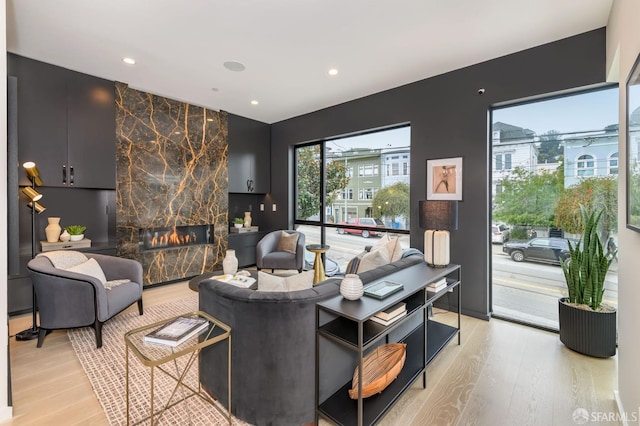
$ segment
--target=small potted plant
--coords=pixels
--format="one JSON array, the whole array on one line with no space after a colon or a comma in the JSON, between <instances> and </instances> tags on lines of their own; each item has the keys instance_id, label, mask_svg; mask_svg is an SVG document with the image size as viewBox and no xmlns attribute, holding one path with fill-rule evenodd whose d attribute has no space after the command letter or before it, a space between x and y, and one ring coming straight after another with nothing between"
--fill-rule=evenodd
<instances>
[{"instance_id":1,"label":"small potted plant","mask_svg":"<svg viewBox=\"0 0 640 426\"><path fill-rule=\"evenodd\" d=\"M70 241L79 241L83 239L84 237L84 232L86 229L86 227L81 225L70 225L65 227L65 229L70 235Z\"/></svg>"},{"instance_id":2,"label":"small potted plant","mask_svg":"<svg viewBox=\"0 0 640 426\"><path fill-rule=\"evenodd\" d=\"M608 254L605 250L597 232L597 226L604 211L588 212L584 206L580 206L584 230L578 243L569 242L570 258L566 261L560 259L567 286L569 297L559 299L559 328L560 340L569 348L583 354L603 358L615 355L616 351L616 338L617 332L616 309L602 303L605 278L611 263L617 251Z\"/></svg>"},{"instance_id":3,"label":"small potted plant","mask_svg":"<svg viewBox=\"0 0 640 426\"><path fill-rule=\"evenodd\" d=\"M236 217L235 219L234 217L234 227L237 228L242 228L244 224L244 219L240 217Z\"/></svg>"}]
</instances>

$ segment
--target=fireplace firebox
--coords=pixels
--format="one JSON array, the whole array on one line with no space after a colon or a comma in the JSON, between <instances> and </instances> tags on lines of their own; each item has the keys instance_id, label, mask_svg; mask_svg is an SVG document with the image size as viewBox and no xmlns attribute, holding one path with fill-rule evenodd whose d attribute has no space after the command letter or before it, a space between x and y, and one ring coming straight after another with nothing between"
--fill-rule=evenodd
<instances>
[{"instance_id":1,"label":"fireplace firebox","mask_svg":"<svg viewBox=\"0 0 640 426\"><path fill-rule=\"evenodd\" d=\"M140 252L144 251L183 247L186 246L208 244L213 244L214 229L213 225L189 225L187 226L179 226L156 228L144 228L139 230L139 242Z\"/></svg>"}]
</instances>

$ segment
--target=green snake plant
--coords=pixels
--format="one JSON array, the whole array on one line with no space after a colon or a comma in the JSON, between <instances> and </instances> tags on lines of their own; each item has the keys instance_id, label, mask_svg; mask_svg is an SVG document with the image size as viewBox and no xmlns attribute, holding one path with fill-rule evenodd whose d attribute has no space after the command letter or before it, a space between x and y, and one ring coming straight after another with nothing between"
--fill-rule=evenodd
<instances>
[{"instance_id":1,"label":"green snake plant","mask_svg":"<svg viewBox=\"0 0 640 426\"><path fill-rule=\"evenodd\" d=\"M573 244L568 240L570 255L568 261L560 259L568 291L568 302L590 306L592 310L596 310L600 307L604 291L604 283L607 272L613 258L612 254L607 255L604 250L603 245L597 233L597 226L604 210L588 212L584 206L580 205L581 212L584 228L583 234L578 242Z\"/></svg>"}]
</instances>

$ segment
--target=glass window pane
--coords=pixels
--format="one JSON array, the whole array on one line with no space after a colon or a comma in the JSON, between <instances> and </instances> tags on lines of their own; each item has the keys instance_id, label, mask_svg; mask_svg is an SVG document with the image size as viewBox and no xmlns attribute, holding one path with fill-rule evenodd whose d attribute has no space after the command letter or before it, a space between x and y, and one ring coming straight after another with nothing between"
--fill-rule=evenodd
<instances>
[{"instance_id":1,"label":"glass window pane","mask_svg":"<svg viewBox=\"0 0 640 426\"><path fill-rule=\"evenodd\" d=\"M305 146L296 148L296 220L320 220L321 192L320 163L320 144L315 145Z\"/></svg>"}]
</instances>

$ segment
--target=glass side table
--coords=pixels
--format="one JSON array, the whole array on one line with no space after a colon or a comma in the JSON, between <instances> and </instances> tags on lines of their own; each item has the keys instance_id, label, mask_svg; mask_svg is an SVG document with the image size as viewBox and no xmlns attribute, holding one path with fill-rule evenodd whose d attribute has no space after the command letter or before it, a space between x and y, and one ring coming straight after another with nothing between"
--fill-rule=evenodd
<instances>
[{"instance_id":1,"label":"glass side table","mask_svg":"<svg viewBox=\"0 0 640 426\"><path fill-rule=\"evenodd\" d=\"M143 365L150 368L150 412L148 416L133 424L137 424L150 420L151 426L160 421L163 414L166 410L194 396L198 397L210 404L226 418L231 426L232 421L231 412L231 328L203 311L187 313L128 331L124 337L125 342L126 372L126 401L127 425L130 425L130 399L129 390L130 380L129 351L133 353ZM228 376L229 402L226 412L216 404L210 396L202 390L198 374L198 386L191 386L185 382L185 378L194 364L198 367L197 360L201 349L224 340L228 340ZM197 317L205 318L210 323L206 329L175 347L162 344L144 342L144 336L154 330L180 316ZM154 375L156 369L175 381L175 386L172 391L164 406L155 411L154 402ZM183 396L175 402L171 402L180 388ZM178 358L187 357L186 363L178 364Z\"/></svg>"}]
</instances>

